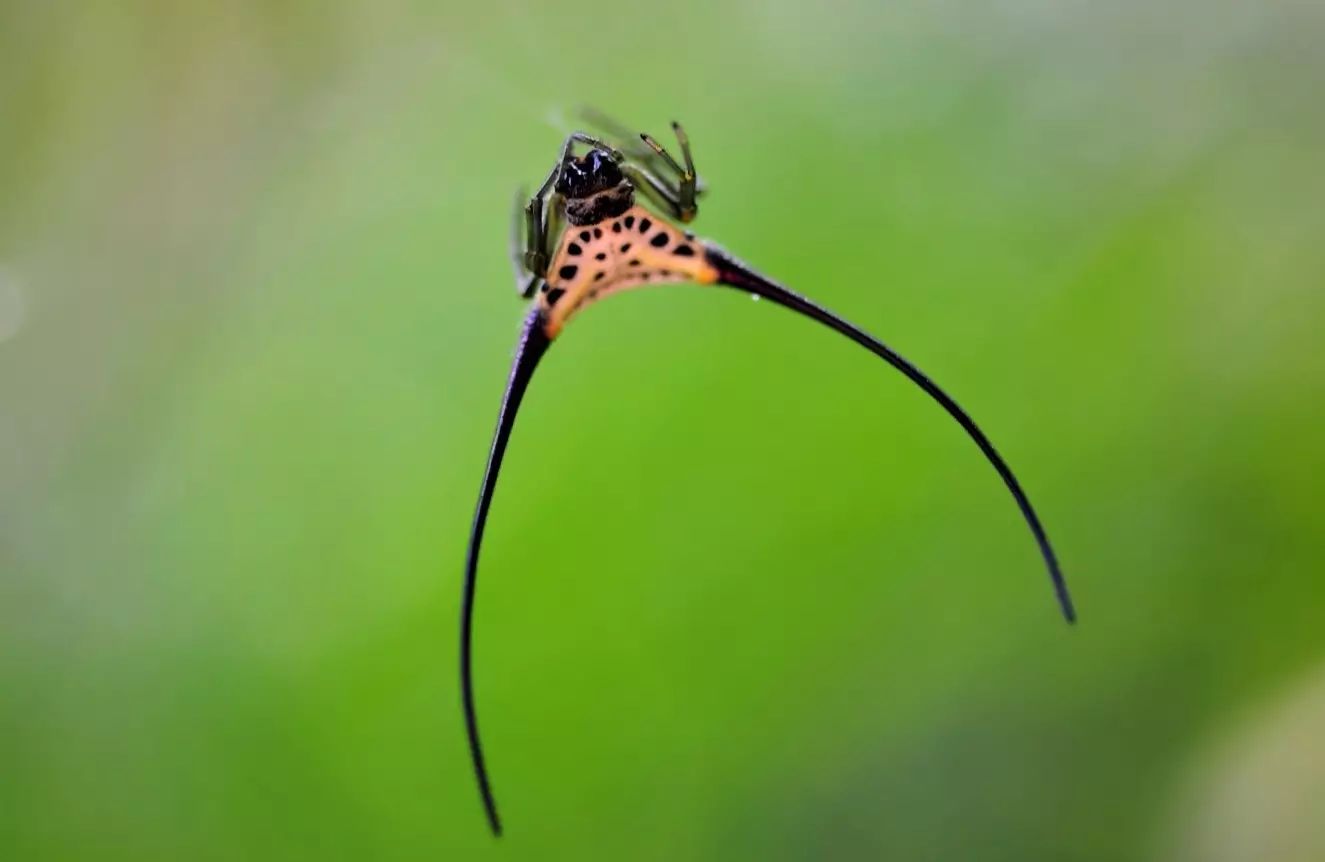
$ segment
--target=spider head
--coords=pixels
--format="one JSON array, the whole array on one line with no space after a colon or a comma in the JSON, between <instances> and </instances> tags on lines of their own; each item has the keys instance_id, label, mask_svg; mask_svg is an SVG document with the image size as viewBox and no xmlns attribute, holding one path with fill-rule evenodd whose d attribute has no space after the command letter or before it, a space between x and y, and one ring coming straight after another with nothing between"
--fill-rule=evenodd
<instances>
[{"instance_id":1,"label":"spider head","mask_svg":"<svg viewBox=\"0 0 1325 862\"><path fill-rule=\"evenodd\" d=\"M586 198L618 186L624 178L612 154L602 149L594 148L579 157L568 157L562 168L556 184L556 190L570 199Z\"/></svg>"}]
</instances>

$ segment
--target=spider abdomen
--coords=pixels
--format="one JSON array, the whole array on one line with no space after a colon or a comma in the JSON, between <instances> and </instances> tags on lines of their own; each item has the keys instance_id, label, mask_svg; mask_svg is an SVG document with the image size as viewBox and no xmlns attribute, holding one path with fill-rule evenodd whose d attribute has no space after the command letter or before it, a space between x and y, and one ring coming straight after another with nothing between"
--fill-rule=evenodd
<instances>
[{"instance_id":1,"label":"spider abdomen","mask_svg":"<svg viewBox=\"0 0 1325 862\"><path fill-rule=\"evenodd\" d=\"M568 227L562 237L547 273L547 282L538 300L544 307L547 335L554 336L572 315L587 304L608 294L639 286L690 281L708 284L716 281L716 271L706 262L701 242L640 206L632 206L621 214L595 223Z\"/></svg>"}]
</instances>

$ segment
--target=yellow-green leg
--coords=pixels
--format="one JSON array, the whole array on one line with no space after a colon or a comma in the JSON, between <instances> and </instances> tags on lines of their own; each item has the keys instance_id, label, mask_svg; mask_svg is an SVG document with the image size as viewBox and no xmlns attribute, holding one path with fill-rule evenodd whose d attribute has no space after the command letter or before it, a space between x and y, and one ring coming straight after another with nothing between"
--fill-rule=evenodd
<instances>
[{"instance_id":1,"label":"yellow-green leg","mask_svg":"<svg viewBox=\"0 0 1325 862\"><path fill-rule=\"evenodd\" d=\"M692 220L697 212L696 200L698 184L688 137L679 123L673 121L672 126L682 152L684 166L678 163L666 149L648 134L640 133L641 140L678 176L678 183L672 191L676 202L678 212L677 217L684 222Z\"/></svg>"}]
</instances>

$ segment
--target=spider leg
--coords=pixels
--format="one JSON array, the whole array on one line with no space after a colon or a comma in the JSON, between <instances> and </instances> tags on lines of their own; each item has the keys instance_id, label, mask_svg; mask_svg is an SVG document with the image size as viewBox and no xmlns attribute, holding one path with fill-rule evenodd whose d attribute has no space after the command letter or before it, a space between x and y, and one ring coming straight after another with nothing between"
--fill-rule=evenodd
<instances>
[{"instance_id":1,"label":"spider leg","mask_svg":"<svg viewBox=\"0 0 1325 862\"><path fill-rule=\"evenodd\" d=\"M608 137L626 156L629 160L639 163L648 170L656 174L664 164L655 152L641 141L638 134L617 120L592 107L584 106L578 112L587 123L604 131Z\"/></svg>"},{"instance_id":2,"label":"spider leg","mask_svg":"<svg viewBox=\"0 0 1325 862\"><path fill-rule=\"evenodd\" d=\"M636 188L675 219L682 222L687 222L693 219L695 212L693 208L688 214L681 204L679 193L644 167L626 162L621 167L622 173L633 182Z\"/></svg>"},{"instance_id":3,"label":"spider leg","mask_svg":"<svg viewBox=\"0 0 1325 862\"><path fill-rule=\"evenodd\" d=\"M678 177L679 181L674 191L680 213L677 217L684 222L692 221L697 213L696 201L698 190L698 179L695 171L688 137L679 123L673 122L672 126L682 151L685 165L680 165L667 150L647 133L641 133L640 137L663 161Z\"/></svg>"},{"instance_id":4,"label":"spider leg","mask_svg":"<svg viewBox=\"0 0 1325 862\"><path fill-rule=\"evenodd\" d=\"M526 270L540 278L546 275L548 260L547 252L546 222L544 215L546 199L560 174L563 165L571 147L572 139L568 137L562 148L561 154L538 191L529 199L524 208L526 228L524 262Z\"/></svg>"},{"instance_id":5,"label":"spider leg","mask_svg":"<svg viewBox=\"0 0 1325 862\"><path fill-rule=\"evenodd\" d=\"M682 152L685 167L680 188L682 205L690 211L696 211L696 199L698 191L698 178L695 168L688 136L681 125L677 121L672 121L672 128Z\"/></svg>"},{"instance_id":6,"label":"spider leg","mask_svg":"<svg viewBox=\"0 0 1325 862\"><path fill-rule=\"evenodd\" d=\"M546 260L550 260L552 252L551 244L561 231L564 212L565 200L564 195L557 193L553 193L548 200L544 218L542 235L544 256Z\"/></svg>"},{"instance_id":7,"label":"spider leg","mask_svg":"<svg viewBox=\"0 0 1325 862\"><path fill-rule=\"evenodd\" d=\"M525 189L521 187L516 190L509 242L509 252L514 273L517 293L526 299L531 298L536 292L540 277L529 269L526 256L527 248L526 241L522 234L522 229L527 201Z\"/></svg>"},{"instance_id":8,"label":"spider leg","mask_svg":"<svg viewBox=\"0 0 1325 862\"><path fill-rule=\"evenodd\" d=\"M546 198L535 197L522 207L517 203L513 233L517 230L522 209L528 226L524 251L520 250L518 238L512 235L512 255L517 275L517 289L523 298L530 298L535 295L546 277L548 264L551 258L551 242L560 232L563 218L564 196L559 193L553 193Z\"/></svg>"},{"instance_id":9,"label":"spider leg","mask_svg":"<svg viewBox=\"0 0 1325 862\"><path fill-rule=\"evenodd\" d=\"M685 170L679 163L678 164L668 151L651 136L646 133L640 133L640 138L649 148L655 152L670 169L684 178Z\"/></svg>"},{"instance_id":10,"label":"spider leg","mask_svg":"<svg viewBox=\"0 0 1325 862\"><path fill-rule=\"evenodd\" d=\"M517 287L525 298L533 295L538 281L546 277L547 269L550 259L550 240L559 227L563 203L562 196L552 192L575 142L590 142L597 146L597 140L581 133L573 133L566 138L556 162L534 196L524 205L525 235L524 265L523 270L517 265Z\"/></svg>"},{"instance_id":11,"label":"spider leg","mask_svg":"<svg viewBox=\"0 0 1325 862\"><path fill-rule=\"evenodd\" d=\"M686 173L682 168L652 145L645 144L642 136L614 118L590 106L580 107L578 113L585 122L604 131L610 140L624 152L627 158L638 163L656 176L663 174L667 168L672 168L680 177ZM672 123L681 144L684 160L694 182L694 196L701 196L708 190L702 178L695 174L692 158L689 153L689 142L679 124ZM679 197L680 189L674 192Z\"/></svg>"},{"instance_id":12,"label":"spider leg","mask_svg":"<svg viewBox=\"0 0 1325 862\"><path fill-rule=\"evenodd\" d=\"M591 147L604 150L611 154L614 160L619 163L625 160L625 155L620 149L601 139L583 132L575 132L567 137L567 143L579 142L587 145Z\"/></svg>"},{"instance_id":13,"label":"spider leg","mask_svg":"<svg viewBox=\"0 0 1325 862\"><path fill-rule=\"evenodd\" d=\"M656 204L678 221L685 222L693 221L699 208L692 203L688 210L681 202L681 189L675 188L647 168L628 163L621 166L621 172L635 183L635 187Z\"/></svg>"}]
</instances>

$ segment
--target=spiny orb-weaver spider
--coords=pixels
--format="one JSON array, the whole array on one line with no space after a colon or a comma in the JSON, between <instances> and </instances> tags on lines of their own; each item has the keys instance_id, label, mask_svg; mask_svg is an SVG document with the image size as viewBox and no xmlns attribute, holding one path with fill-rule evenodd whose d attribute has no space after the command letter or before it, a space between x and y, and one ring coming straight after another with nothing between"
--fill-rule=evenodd
<instances>
[{"instance_id":1,"label":"spiny orb-weaver spider","mask_svg":"<svg viewBox=\"0 0 1325 862\"><path fill-rule=\"evenodd\" d=\"M464 714L475 775L491 829L499 837L502 828L481 748L472 684L472 626L478 556L486 520L498 473L519 406L539 359L575 313L604 296L637 286L683 282L728 286L771 301L821 323L866 348L906 376L943 407L970 436L1007 485L1039 547L1064 618L1075 621L1075 611L1055 555L1039 519L1011 469L967 413L919 369L883 343L819 305L761 275L717 246L675 226L671 220L687 224L697 215L697 199L705 190L695 170L689 141L680 124L672 123L683 164L647 133L635 138L621 126L598 114L588 118L609 133L616 145L579 131L567 136L555 165L535 195L526 202L518 197L510 249L520 294L534 300L525 321L505 391L481 487L467 553L461 611L461 680ZM637 200L637 191L666 213L666 219ZM573 153L577 144L588 148L581 156Z\"/></svg>"}]
</instances>

